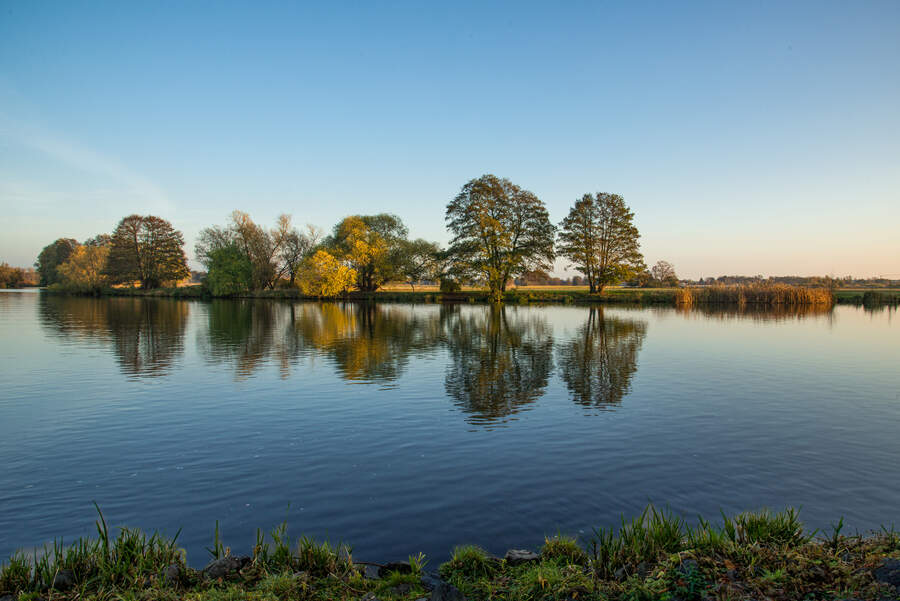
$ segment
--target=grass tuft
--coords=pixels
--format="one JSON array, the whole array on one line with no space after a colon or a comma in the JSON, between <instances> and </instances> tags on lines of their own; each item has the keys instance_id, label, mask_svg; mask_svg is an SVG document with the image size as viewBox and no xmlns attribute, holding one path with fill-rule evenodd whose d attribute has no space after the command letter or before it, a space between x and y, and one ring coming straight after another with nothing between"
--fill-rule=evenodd
<instances>
[{"instance_id":1,"label":"grass tuft","mask_svg":"<svg viewBox=\"0 0 900 601\"><path fill-rule=\"evenodd\" d=\"M495 574L497 567L497 562L490 557L486 551L474 545L457 546L453 551L450 561L441 565L439 569L441 576L451 581L472 580L472 581L491 577Z\"/></svg>"},{"instance_id":2,"label":"grass tuft","mask_svg":"<svg viewBox=\"0 0 900 601\"><path fill-rule=\"evenodd\" d=\"M559 534L551 538L545 538L545 542L541 550L541 555L543 559L552 560L561 560L568 564L585 566L588 562L588 555L577 543L573 537L569 537Z\"/></svg>"}]
</instances>

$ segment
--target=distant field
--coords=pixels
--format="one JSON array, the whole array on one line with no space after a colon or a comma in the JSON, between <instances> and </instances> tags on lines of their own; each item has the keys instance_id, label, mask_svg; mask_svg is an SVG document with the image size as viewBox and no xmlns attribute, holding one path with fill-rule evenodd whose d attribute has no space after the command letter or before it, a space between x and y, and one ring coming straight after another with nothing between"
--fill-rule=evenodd
<instances>
[{"instance_id":1,"label":"distant field","mask_svg":"<svg viewBox=\"0 0 900 601\"><path fill-rule=\"evenodd\" d=\"M531 285L529 286L510 286L508 290L530 291L537 292L551 292L555 291L568 292L588 292L589 286L553 285ZM608 286L604 288L604 292L639 290L649 291L670 290L674 288L632 288L620 286ZM380 288L379 291L394 292L412 291L412 288L407 284L389 284ZM428 285L418 286L414 287L416 292L436 292L440 290L437 285ZM486 288L469 286L463 286L461 291L486 291Z\"/></svg>"}]
</instances>

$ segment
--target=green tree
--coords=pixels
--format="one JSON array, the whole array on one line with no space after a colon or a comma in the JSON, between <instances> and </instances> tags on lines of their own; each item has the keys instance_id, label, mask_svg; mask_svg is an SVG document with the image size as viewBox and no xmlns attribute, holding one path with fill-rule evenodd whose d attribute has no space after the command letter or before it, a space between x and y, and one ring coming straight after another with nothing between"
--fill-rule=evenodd
<instances>
[{"instance_id":1,"label":"green tree","mask_svg":"<svg viewBox=\"0 0 900 601\"><path fill-rule=\"evenodd\" d=\"M60 277L57 272L57 268L68 259L70 255L79 244L76 240L69 238L61 238L44 247L38 256L35 266L38 271L40 278L38 283L42 286L48 286L60 282Z\"/></svg>"},{"instance_id":2,"label":"green tree","mask_svg":"<svg viewBox=\"0 0 900 601\"><path fill-rule=\"evenodd\" d=\"M571 208L568 216L562 221L558 247L559 254L572 260L575 268L585 276L591 293L601 292L605 286L630 277L644 270L645 266L640 249L638 228L632 223L634 216L619 194L597 193L596 195L586 194Z\"/></svg>"},{"instance_id":3,"label":"green tree","mask_svg":"<svg viewBox=\"0 0 900 601\"><path fill-rule=\"evenodd\" d=\"M439 266L438 262L439 246L435 243L420 238L415 240L408 241L403 245L400 269L401 274L414 291L415 284L425 280L437 280Z\"/></svg>"},{"instance_id":4,"label":"green tree","mask_svg":"<svg viewBox=\"0 0 900 601\"><path fill-rule=\"evenodd\" d=\"M244 252L235 244L230 244L225 246L217 247L207 255L207 265L208 273L205 280L205 284L213 296L230 296L251 290L253 283L253 266Z\"/></svg>"},{"instance_id":5,"label":"green tree","mask_svg":"<svg viewBox=\"0 0 900 601\"><path fill-rule=\"evenodd\" d=\"M251 289L261 289L274 288L277 281L289 271L283 260L283 250L293 231L290 216L285 214L279 216L273 229L267 230L253 221L249 214L236 210L231 213L230 223L226 227L216 226L206 228L200 232L195 248L195 256L207 267L207 271L211 272L210 259L215 250L237 245L252 266Z\"/></svg>"},{"instance_id":6,"label":"green tree","mask_svg":"<svg viewBox=\"0 0 900 601\"><path fill-rule=\"evenodd\" d=\"M152 215L142 216L134 214L122 219L112 235L106 269L106 273L113 283L131 283L138 281L143 289L158 288L165 282L177 281L190 275L185 254L183 250L183 238L181 232L174 229L168 221Z\"/></svg>"},{"instance_id":7,"label":"green tree","mask_svg":"<svg viewBox=\"0 0 900 601\"><path fill-rule=\"evenodd\" d=\"M376 215L357 215L346 217L336 225L331 236L325 242L325 246L331 255L337 259L346 263L356 272L356 286L361 291L373 292L386 282L402 277L401 266L408 231L398 216L389 214Z\"/></svg>"},{"instance_id":8,"label":"green tree","mask_svg":"<svg viewBox=\"0 0 900 601\"><path fill-rule=\"evenodd\" d=\"M554 258L554 244L555 230L543 202L534 194L517 186L508 180L491 175L484 175L465 184L460 193L447 205L446 220L454 237L451 242L451 251L472 277L486 281L495 302L500 300L510 278L538 269L550 269Z\"/></svg>"}]
</instances>

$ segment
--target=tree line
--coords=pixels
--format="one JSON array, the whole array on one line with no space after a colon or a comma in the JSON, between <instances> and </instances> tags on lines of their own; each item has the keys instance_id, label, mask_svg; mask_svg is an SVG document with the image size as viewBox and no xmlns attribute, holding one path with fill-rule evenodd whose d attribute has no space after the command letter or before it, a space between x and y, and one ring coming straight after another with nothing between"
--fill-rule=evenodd
<instances>
[{"instance_id":1,"label":"tree line","mask_svg":"<svg viewBox=\"0 0 900 601\"><path fill-rule=\"evenodd\" d=\"M33 286L37 284L37 277L34 268L26 268L12 267L5 261L0 264L0 289L5 288L21 288L29 286Z\"/></svg>"},{"instance_id":2,"label":"tree line","mask_svg":"<svg viewBox=\"0 0 900 601\"><path fill-rule=\"evenodd\" d=\"M586 194L575 202L559 225L552 223L543 200L507 179L488 174L466 183L446 207L445 221L452 238L447 248L422 238L412 239L399 216L385 213L344 217L327 235L316 227L296 228L288 214L280 215L271 229L255 223L246 212L234 211L225 224L206 227L199 234L194 253L207 270L203 283L213 296L228 296L256 290L295 286L308 296L331 297L353 290L372 292L389 282L406 282L414 288L419 282L439 282L442 291L458 290L464 284L485 286L498 301L512 282L548 272L559 256L568 259L594 294L611 284L625 281L678 283L673 268L662 262L648 272L640 248L640 235L634 223L634 215L620 195L607 193ZM171 285L190 276L182 234L167 221L155 216L130 215L121 220L111 235L101 235L81 243L64 237L43 248L36 262L41 284L88 292L114 285L130 285L148 289Z\"/></svg>"}]
</instances>

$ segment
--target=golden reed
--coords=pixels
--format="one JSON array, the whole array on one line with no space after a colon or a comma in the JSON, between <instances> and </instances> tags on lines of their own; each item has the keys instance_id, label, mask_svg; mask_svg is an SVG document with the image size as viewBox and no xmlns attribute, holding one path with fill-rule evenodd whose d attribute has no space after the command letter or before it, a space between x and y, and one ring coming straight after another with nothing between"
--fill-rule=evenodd
<instances>
[{"instance_id":1,"label":"golden reed","mask_svg":"<svg viewBox=\"0 0 900 601\"><path fill-rule=\"evenodd\" d=\"M784 284L762 284L718 285L700 288L682 288L676 292L676 303L680 306L705 305L730 305L745 306L749 305L764 306L805 306L830 307L835 303L833 294L829 289L803 287Z\"/></svg>"}]
</instances>

